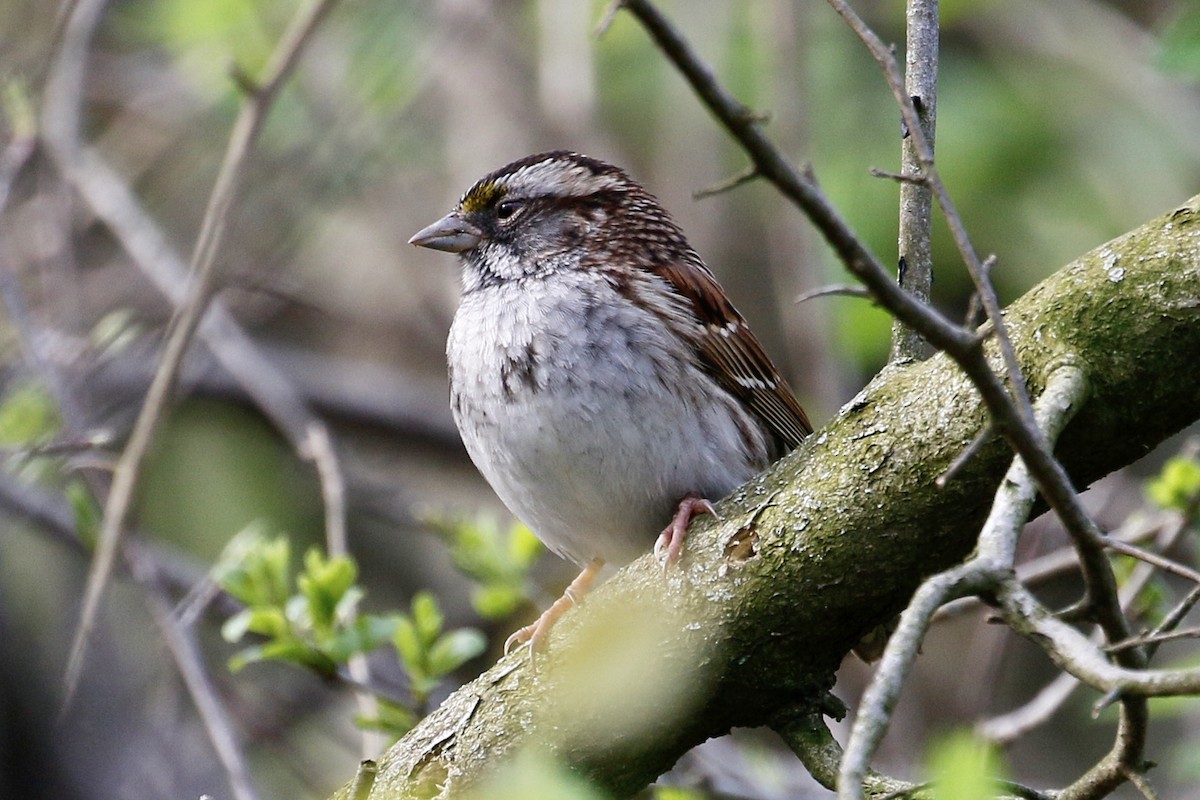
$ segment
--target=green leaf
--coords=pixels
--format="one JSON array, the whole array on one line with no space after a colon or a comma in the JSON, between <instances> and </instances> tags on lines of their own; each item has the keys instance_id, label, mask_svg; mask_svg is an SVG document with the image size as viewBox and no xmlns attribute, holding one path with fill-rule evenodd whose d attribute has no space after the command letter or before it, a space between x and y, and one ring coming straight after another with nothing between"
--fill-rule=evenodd
<instances>
[{"instance_id":1,"label":"green leaf","mask_svg":"<svg viewBox=\"0 0 1200 800\"><path fill-rule=\"evenodd\" d=\"M1187 512L1200 491L1200 461L1194 458L1183 456L1176 456L1167 461L1160 473L1147 486L1147 494L1153 502L1164 508Z\"/></svg>"},{"instance_id":2,"label":"green leaf","mask_svg":"<svg viewBox=\"0 0 1200 800\"><path fill-rule=\"evenodd\" d=\"M343 594L335 606L333 614L335 620L340 624L349 624L357 617L357 606L365 594L364 590L357 586L350 586Z\"/></svg>"},{"instance_id":3,"label":"green leaf","mask_svg":"<svg viewBox=\"0 0 1200 800\"><path fill-rule=\"evenodd\" d=\"M400 615L396 619L397 624L392 639L394 645L406 670L411 673L415 670L420 670L425 650L412 620L408 616Z\"/></svg>"},{"instance_id":4,"label":"green leaf","mask_svg":"<svg viewBox=\"0 0 1200 800\"><path fill-rule=\"evenodd\" d=\"M412 602L412 618L419 638L425 650L437 640L443 628L444 618L436 599L430 592L422 591L415 595Z\"/></svg>"},{"instance_id":5,"label":"green leaf","mask_svg":"<svg viewBox=\"0 0 1200 800\"><path fill-rule=\"evenodd\" d=\"M227 619L221 627L221 635L227 642L234 643L241 640L249 631L251 617L252 613L250 609L243 609Z\"/></svg>"},{"instance_id":6,"label":"green leaf","mask_svg":"<svg viewBox=\"0 0 1200 800\"><path fill-rule=\"evenodd\" d=\"M91 345L103 356L113 356L122 352L137 339L141 332L132 311L126 307L106 313L93 327L90 333Z\"/></svg>"},{"instance_id":7,"label":"green leaf","mask_svg":"<svg viewBox=\"0 0 1200 800\"><path fill-rule=\"evenodd\" d=\"M252 663L260 662L265 658L262 646L253 646L241 650L231 657L228 663L229 669L233 672L238 672L246 666Z\"/></svg>"},{"instance_id":8,"label":"green leaf","mask_svg":"<svg viewBox=\"0 0 1200 800\"><path fill-rule=\"evenodd\" d=\"M26 382L14 385L0 404L0 445L17 446L33 446L51 441L61 427L61 420L52 398L45 388L33 382Z\"/></svg>"},{"instance_id":9,"label":"green leaf","mask_svg":"<svg viewBox=\"0 0 1200 800\"><path fill-rule=\"evenodd\" d=\"M304 561L304 572L297 577L297 586L308 601L312 623L317 630L326 631L334 625L339 604L356 579L357 571L354 561L344 556L326 558L318 548L314 547L306 553Z\"/></svg>"},{"instance_id":10,"label":"green leaf","mask_svg":"<svg viewBox=\"0 0 1200 800\"><path fill-rule=\"evenodd\" d=\"M246 624L246 630L253 633L272 638L290 636L290 626L282 610L276 606L258 606L247 609L248 617Z\"/></svg>"},{"instance_id":11,"label":"green leaf","mask_svg":"<svg viewBox=\"0 0 1200 800\"><path fill-rule=\"evenodd\" d=\"M255 521L233 536L222 552L212 570L213 580L230 594L248 606L282 604L289 594L290 543L286 536L268 537L264 523Z\"/></svg>"},{"instance_id":12,"label":"green leaf","mask_svg":"<svg viewBox=\"0 0 1200 800\"><path fill-rule=\"evenodd\" d=\"M1165 71L1184 74L1200 79L1200 3L1181 3L1177 15L1171 20L1163 31L1158 58L1159 65Z\"/></svg>"},{"instance_id":13,"label":"green leaf","mask_svg":"<svg viewBox=\"0 0 1200 800\"><path fill-rule=\"evenodd\" d=\"M435 642L428 655L428 669L432 676L439 678L452 672L463 664L483 653L488 642L482 632L471 628L463 628L446 633Z\"/></svg>"},{"instance_id":14,"label":"green leaf","mask_svg":"<svg viewBox=\"0 0 1200 800\"><path fill-rule=\"evenodd\" d=\"M273 641L262 646L262 660L270 659L291 662L311 669L326 677L331 677L336 674L336 663L326 655L298 640L289 639L280 641Z\"/></svg>"},{"instance_id":15,"label":"green leaf","mask_svg":"<svg viewBox=\"0 0 1200 800\"><path fill-rule=\"evenodd\" d=\"M409 732L416 724L418 720L416 713L411 709L399 704L381 698L378 702L379 714L376 718L356 717L355 722L360 728L380 731L391 735L397 738Z\"/></svg>"},{"instance_id":16,"label":"green leaf","mask_svg":"<svg viewBox=\"0 0 1200 800\"><path fill-rule=\"evenodd\" d=\"M471 604L473 608L481 617L491 620L500 620L511 616L522 604L525 600L525 594L519 588L506 584L498 584L479 585L471 592Z\"/></svg>"},{"instance_id":17,"label":"green leaf","mask_svg":"<svg viewBox=\"0 0 1200 800\"><path fill-rule=\"evenodd\" d=\"M1005 773L997 748L978 739L968 731L960 730L938 739L931 747L926 760L928 773L932 782L931 793L936 800L989 800L1001 794L997 783Z\"/></svg>"},{"instance_id":18,"label":"green leaf","mask_svg":"<svg viewBox=\"0 0 1200 800\"><path fill-rule=\"evenodd\" d=\"M65 487L65 494L72 510L74 519L75 529L81 540L91 548L98 542L100 528L102 523L102 510L88 487L81 480L70 480Z\"/></svg>"},{"instance_id":19,"label":"green leaf","mask_svg":"<svg viewBox=\"0 0 1200 800\"><path fill-rule=\"evenodd\" d=\"M514 565L524 568L530 567L537 559L545 549L542 543L528 526L518 522L514 522L507 537L507 551L511 561Z\"/></svg>"},{"instance_id":20,"label":"green leaf","mask_svg":"<svg viewBox=\"0 0 1200 800\"><path fill-rule=\"evenodd\" d=\"M558 800L602 800L606 795L590 785L584 778L546 754L529 751L509 760L476 787L468 791L465 796L471 800L527 800L531 798L554 798Z\"/></svg>"}]
</instances>

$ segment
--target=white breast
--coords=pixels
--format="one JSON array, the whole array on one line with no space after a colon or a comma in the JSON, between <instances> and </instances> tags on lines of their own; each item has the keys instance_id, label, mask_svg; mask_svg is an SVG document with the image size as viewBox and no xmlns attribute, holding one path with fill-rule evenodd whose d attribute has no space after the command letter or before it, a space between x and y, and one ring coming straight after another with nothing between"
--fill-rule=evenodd
<instances>
[{"instance_id":1,"label":"white breast","mask_svg":"<svg viewBox=\"0 0 1200 800\"><path fill-rule=\"evenodd\" d=\"M654 317L587 273L559 272L546 279L481 288L464 296L448 339L452 408L465 445L475 464L510 510L533 529L549 547L581 564L595 558L621 564L649 550L658 532L670 519L679 500L689 492L717 500L767 464L767 448L760 424L688 359L678 339Z\"/></svg>"}]
</instances>

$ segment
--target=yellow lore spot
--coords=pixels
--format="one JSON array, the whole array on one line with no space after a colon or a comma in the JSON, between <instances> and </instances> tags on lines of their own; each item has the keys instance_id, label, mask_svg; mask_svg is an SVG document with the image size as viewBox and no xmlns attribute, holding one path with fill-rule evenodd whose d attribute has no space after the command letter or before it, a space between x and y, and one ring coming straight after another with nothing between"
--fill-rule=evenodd
<instances>
[{"instance_id":1,"label":"yellow lore spot","mask_svg":"<svg viewBox=\"0 0 1200 800\"><path fill-rule=\"evenodd\" d=\"M462 211L466 213L473 213L484 210L493 204L505 191L501 185L493 181L489 181L472 187L461 199L459 205Z\"/></svg>"}]
</instances>

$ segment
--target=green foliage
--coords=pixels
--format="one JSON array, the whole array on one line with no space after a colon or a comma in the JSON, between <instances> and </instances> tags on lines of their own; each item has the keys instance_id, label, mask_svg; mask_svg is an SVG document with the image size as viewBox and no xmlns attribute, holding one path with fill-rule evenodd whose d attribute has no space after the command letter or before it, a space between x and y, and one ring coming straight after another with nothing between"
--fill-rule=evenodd
<instances>
[{"instance_id":1,"label":"green foliage","mask_svg":"<svg viewBox=\"0 0 1200 800\"><path fill-rule=\"evenodd\" d=\"M474 800L526 800L530 798L555 798L559 800L603 800L606 796L588 784L582 777L545 755L526 752L504 765L491 777L466 796Z\"/></svg>"},{"instance_id":2,"label":"green foliage","mask_svg":"<svg viewBox=\"0 0 1200 800\"><path fill-rule=\"evenodd\" d=\"M938 739L931 746L926 757L926 770L931 781L931 793L936 800L988 800L1002 794L997 784L1002 778L1005 771L999 752L995 747L981 741L968 731L958 730Z\"/></svg>"},{"instance_id":3,"label":"green foliage","mask_svg":"<svg viewBox=\"0 0 1200 800\"><path fill-rule=\"evenodd\" d=\"M364 592L354 584L358 567L346 556L328 558L314 547L305 554L303 571L294 580L298 591L292 594L290 569L291 553L290 542L285 536L269 537L260 525L253 525L234 537L214 568L214 580L247 607L227 620L221 631L227 641L238 642L248 634L257 634L266 640L236 652L229 664L236 671L251 663L267 660L289 661L330 677L355 654L369 652L390 638L396 623L387 617L357 613L357 606Z\"/></svg>"},{"instance_id":4,"label":"green foliage","mask_svg":"<svg viewBox=\"0 0 1200 800\"><path fill-rule=\"evenodd\" d=\"M1158 63L1162 69L1169 72L1187 75L1195 79L1200 79L1200 3L1192 2L1181 3L1176 15L1166 27L1162 35L1158 57Z\"/></svg>"},{"instance_id":5,"label":"green foliage","mask_svg":"<svg viewBox=\"0 0 1200 800\"><path fill-rule=\"evenodd\" d=\"M682 787L655 787L653 795L654 800L702 800L706 796L698 791Z\"/></svg>"},{"instance_id":6,"label":"green foliage","mask_svg":"<svg viewBox=\"0 0 1200 800\"><path fill-rule=\"evenodd\" d=\"M486 646L486 639L478 630L467 628L444 632L444 618L435 598L429 592L419 592L413 599L410 613L395 615L396 626L391 640L410 679L410 690L419 707L424 707L432 690L447 676L463 664L481 654Z\"/></svg>"},{"instance_id":7,"label":"green foliage","mask_svg":"<svg viewBox=\"0 0 1200 800\"><path fill-rule=\"evenodd\" d=\"M455 566L478 584L471 594L472 607L485 619L504 619L529 599L528 576L543 547L535 535L523 524L515 521L505 529L491 516L481 516L473 519L453 519L433 518L428 521L448 543Z\"/></svg>"},{"instance_id":8,"label":"green foliage","mask_svg":"<svg viewBox=\"0 0 1200 800\"><path fill-rule=\"evenodd\" d=\"M14 384L0 403L0 446L30 448L49 443L60 430L61 422L57 409L49 393L42 385L32 382L22 382Z\"/></svg>"},{"instance_id":9,"label":"green foliage","mask_svg":"<svg viewBox=\"0 0 1200 800\"><path fill-rule=\"evenodd\" d=\"M435 598L425 591L414 596L410 612L380 615L359 613L358 606L365 592L356 584L357 566L349 556L328 557L315 547L306 551L301 572L291 580L291 545L286 536L269 536L262 525L253 525L234 536L214 568L214 581L247 607L226 620L221 633L228 642L238 642L253 633L262 640L237 652L229 662L234 672L252 663L272 660L292 663L331 678L352 658L390 642L411 679L412 707L390 700L381 700L378 718L357 720L361 726L401 735L412 727L427 708L430 693L452 672L484 651L487 643L482 633L473 629L444 630L444 617Z\"/></svg>"},{"instance_id":10,"label":"green foliage","mask_svg":"<svg viewBox=\"0 0 1200 800\"><path fill-rule=\"evenodd\" d=\"M0 447L7 451L6 468L20 479L33 483L64 483L63 477L68 471L63 448L55 446L55 441L61 434L62 420L53 398L42 384L31 381L17 381L12 384L0 402ZM99 523L99 509L86 486L77 477L67 477L65 490L75 513L78 533L85 542L92 542Z\"/></svg>"},{"instance_id":11,"label":"green foliage","mask_svg":"<svg viewBox=\"0 0 1200 800\"><path fill-rule=\"evenodd\" d=\"M1177 456L1169 459L1160 472L1147 486L1147 494L1150 500L1163 508L1175 510L1190 515L1195 523L1198 514L1197 507L1197 499L1200 495L1200 460L1192 456Z\"/></svg>"}]
</instances>

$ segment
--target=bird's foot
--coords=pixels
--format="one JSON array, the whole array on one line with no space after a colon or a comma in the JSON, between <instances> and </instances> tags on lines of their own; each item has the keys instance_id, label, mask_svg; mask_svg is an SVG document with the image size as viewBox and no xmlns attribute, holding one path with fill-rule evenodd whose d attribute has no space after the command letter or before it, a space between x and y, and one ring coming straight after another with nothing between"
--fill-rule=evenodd
<instances>
[{"instance_id":1,"label":"bird's foot","mask_svg":"<svg viewBox=\"0 0 1200 800\"><path fill-rule=\"evenodd\" d=\"M707 513L720 518L710 500L692 495L687 495L682 499L672 520L661 533L655 543L653 552L656 558L663 562L664 570L676 563L680 555L691 519L698 513Z\"/></svg>"},{"instance_id":2,"label":"bird's foot","mask_svg":"<svg viewBox=\"0 0 1200 800\"><path fill-rule=\"evenodd\" d=\"M546 649L551 628L571 607L578 604L591 588L604 564L603 559L594 559L586 565L576 578L570 583L562 595L541 614L536 621L514 632L506 641L504 647L505 655L521 645L529 643L529 655L531 659Z\"/></svg>"}]
</instances>

